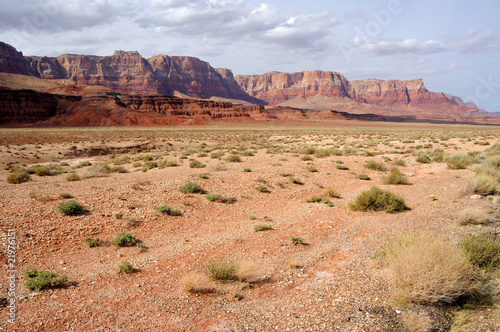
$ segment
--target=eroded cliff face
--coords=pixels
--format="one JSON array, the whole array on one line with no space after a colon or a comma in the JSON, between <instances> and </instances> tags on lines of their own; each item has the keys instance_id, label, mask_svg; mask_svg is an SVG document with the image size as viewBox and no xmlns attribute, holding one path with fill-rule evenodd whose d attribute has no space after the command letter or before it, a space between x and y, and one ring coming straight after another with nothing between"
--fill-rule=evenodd
<instances>
[{"instance_id":1,"label":"eroded cliff face","mask_svg":"<svg viewBox=\"0 0 500 332\"><path fill-rule=\"evenodd\" d=\"M356 94L354 90L347 79L340 74L335 72L313 71L290 73L270 72L263 75L253 75L235 76L235 79L244 91L249 95L265 101L270 105L277 105L286 101L300 97L306 99L317 95L321 95L336 98L355 98Z\"/></svg>"},{"instance_id":2,"label":"eroded cliff face","mask_svg":"<svg viewBox=\"0 0 500 332\"><path fill-rule=\"evenodd\" d=\"M82 126L92 126L167 125L200 124L219 119L265 119L271 117L263 106L247 106L237 105L227 102L219 102L207 100L198 100L156 95L127 94L108 92L82 96L76 95L62 95L23 89L12 89L0 86L0 125L26 124L47 125Z\"/></svg>"},{"instance_id":3,"label":"eroded cliff face","mask_svg":"<svg viewBox=\"0 0 500 332\"><path fill-rule=\"evenodd\" d=\"M15 48L5 43L0 42L0 72L17 74L28 75L34 75L30 67L29 61L26 60L23 55L22 52L18 52Z\"/></svg>"}]
</instances>

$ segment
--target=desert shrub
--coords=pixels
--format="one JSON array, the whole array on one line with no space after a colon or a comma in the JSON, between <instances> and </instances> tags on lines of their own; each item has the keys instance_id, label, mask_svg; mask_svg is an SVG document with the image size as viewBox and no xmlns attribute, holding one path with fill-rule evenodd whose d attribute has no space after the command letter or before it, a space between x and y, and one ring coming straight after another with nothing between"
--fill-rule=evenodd
<instances>
[{"instance_id":1,"label":"desert shrub","mask_svg":"<svg viewBox=\"0 0 500 332\"><path fill-rule=\"evenodd\" d=\"M476 175L476 177L469 184L470 189L473 193L484 196L496 193L496 187L498 183L497 179L492 176L488 174L483 174L481 173Z\"/></svg>"},{"instance_id":2,"label":"desert shrub","mask_svg":"<svg viewBox=\"0 0 500 332\"><path fill-rule=\"evenodd\" d=\"M291 183L302 185L303 183L299 178L295 178L291 176L290 175L289 179Z\"/></svg>"},{"instance_id":3,"label":"desert shrub","mask_svg":"<svg viewBox=\"0 0 500 332\"><path fill-rule=\"evenodd\" d=\"M130 157L128 156L119 156L111 159L110 162L111 162L115 165L120 165L130 163Z\"/></svg>"},{"instance_id":4,"label":"desert shrub","mask_svg":"<svg viewBox=\"0 0 500 332\"><path fill-rule=\"evenodd\" d=\"M241 157L237 154L230 154L225 160L228 162L241 162Z\"/></svg>"},{"instance_id":5,"label":"desert shrub","mask_svg":"<svg viewBox=\"0 0 500 332\"><path fill-rule=\"evenodd\" d=\"M397 166L404 166L402 167L406 166L406 161L402 159L396 158L393 160L393 164Z\"/></svg>"},{"instance_id":6,"label":"desert shrub","mask_svg":"<svg viewBox=\"0 0 500 332\"><path fill-rule=\"evenodd\" d=\"M99 244L97 240L91 237L87 237L83 239L84 243L90 248L95 247L97 247Z\"/></svg>"},{"instance_id":7,"label":"desert shrub","mask_svg":"<svg viewBox=\"0 0 500 332\"><path fill-rule=\"evenodd\" d=\"M60 165L34 165L28 169L28 173L35 174L39 176L52 176L61 174L65 172Z\"/></svg>"},{"instance_id":8,"label":"desert shrub","mask_svg":"<svg viewBox=\"0 0 500 332\"><path fill-rule=\"evenodd\" d=\"M446 162L449 169L463 169L467 168L467 166L471 165L472 161L468 155L466 154L460 153L448 157L447 159L446 157Z\"/></svg>"},{"instance_id":9,"label":"desert shrub","mask_svg":"<svg viewBox=\"0 0 500 332\"><path fill-rule=\"evenodd\" d=\"M26 170L17 170L10 174L7 178L7 182L13 184L19 184L25 182L27 182L31 180L31 176L29 174Z\"/></svg>"},{"instance_id":10,"label":"desert shrub","mask_svg":"<svg viewBox=\"0 0 500 332\"><path fill-rule=\"evenodd\" d=\"M112 243L119 246L132 246L136 244L137 242L136 237L131 234L126 232L122 232L112 240Z\"/></svg>"},{"instance_id":11,"label":"desert shrub","mask_svg":"<svg viewBox=\"0 0 500 332\"><path fill-rule=\"evenodd\" d=\"M294 236L290 236L290 238L289 238L292 243L296 245L303 244L304 244L304 239L301 237Z\"/></svg>"},{"instance_id":12,"label":"desert shrub","mask_svg":"<svg viewBox=\"0 0 500 332\"><path fill-rule=\"evenodd\" d=\"M244 168L244 170L242 171L247 172L251 172L251 169L249 168Z\"/></svg>"},{"instance_id":13,"label":"desert shrub","mask_svg":"<svg viewBox=\"0 0 500 332\"><path fill-rule=\"evenodd\" d=\"M410 184L408 179L407 176L402 173L397 167L393 167L388 175L382 177L382 183L387 184L402 185L406 185Z\"/></svg>"},{"instance_id":14,"label":"desert shrub","mask_svg":"<svg viewBox=\"0 0 500 332\"><path fill-rule=\"evenodd\" d=\"M135 271L134 270L133 266L130 263L126 261L122 261L119 265L118 267L121 273L122 272L129 274Z\"/></svg>"},{"instance_id":15,"label":"desert shrub","mask_svg":"<svg viewBox=\"0 0 500 332\"><path fill-rule=\"evenodd\" d=\"M183 276L180 280L180 285L182 289L186 292L193 293L209 293L213 291L213 287L209 278L205 274L191 272Z\"/></svg>"},{"instance_id":16,"label":"desert shrub","mask_svg":"<svg viewBox=\"0 0 500 332\"><path fill-rule=\"evenodd\" d=\"M187 182L187 183L183 185L178 189L183 193L196 193L201 191L201 187L197 184L193 182Z\"/></svg>"},{"instance_id":17,"label":"desert shrub","mask_svg":"<svg viewBox=\"0 0 500 332\"><path fill-rule=\"evenodd\" d=\"M304 161L312 161L313 159L310 155L306 155L302 157L301 160Z\"/></svg>"},{"instance_id":18,"label":"desert shrub","mask_svg":"<svg viewBox=\"0 0 500 332\"><path fill-rule=\"evenodd\" d=\"M122 219L123 217L123 213L117 213L113 216L117 219Z\"/></svg>"},{"instance_id":19,"label":"desert shrub","mask_svg":"<svg viewBox=\"0 0 500 332\"><path fill-rule=\"evenodd\" d=\"M58 212L64 215L68 215L70 216L83 214L84 210L83 206L76 201L74 200L70 200L66 202L60 202L58 205Z\"/></svg>"},{"instance_id":20,"label":"desert shrub","mask_svg":"<svg viewBox=\"0 0 500 332\"><path fill-rule=\"evenodd\" d=\"M385 258L387 265L390 269L395 290L395 298L404 302L409 301L427 303L436 303L440 302L451 303L459 297L472 291L474 282L474 270L465 253L459 247L444 239L422 234L415 233L409 235L405 235L391 242L385 251Z\"/></svg>"},{"instance_id":21,"label":"desert shrub","mask_svg":"<svg viewBox=\"0 0 500 332\"><path fill-rule=\"evenodd\" d=\"M419 152L416 158L416 161L419 163L430 163L432 161L430 157L427 153L421 152Z\"/></svg>"},{"instance_id":22,"label":"desert shrub","mask_svg":"<svg viewBox=\"0 0 500 332\"><path fill-rule=\"evenodd\" d=\"M457 222L461 225L476 224L484 224L488 222L488 215L484 210L480 208L473 207L471 208L467 208L458 212L456 218Z\"/></svg>"},{"instance_id":23,"label":"desert shrub","mask_svg":"<svg viewBox=\"0 0 500 332\"><path fill-rule=\"evenodd\" d=\"M214 202L220 199L219 195L212 194L208 194L204 196L206 197L205 198L210 201L213 202Z\"/></svg>"},{"instance_id":24,"label":"desert shrub","mask_svg":"<svg viewBox=\"0 0 500 332\"><path fill-rule=\"evenodd\" d=\"M54 272L38 270L36 269L31 269L33 270L23 271L23 276L27 279L24 285L27 289L31 290L35 290L39 291L47 288L56 287L61 285L67 281L67 277L64 275L59 276Z\"/></svg>"},{"instance_id":25,"label":"desert shrub","mask_svg":"<svg viewBox=\"0 0 500 332\"><path fill-rule=\"evenodd\" d=\"M337 192L337 191L332 188L328 188L326 192L325 193L326 196L334 198L341 198L341 194Z\"/></svg>"},{"instance_id":26,"label":"desert shrub","mask_svg":"<svg viewBox=\"0 0 500 332\"><path fill-rule=\"evenodd\" d=\"M200 173L199 178L204 179L209 179L209 176L206 174L201 174Z\"/></svg>"},{"instance_id":27,"label":"desert shrub","mask_svg":"<svg viewBox=\"0 0 500 332\"><path fill-rule=\"evenodd\" d=\"M110 171L113 173L128 173L128 171L125 167L121 166L115 166L110 169Z\"/></svg>"},{"instance_id":28,"label":"desert shrub","mask_svg":"<svg viewBox=\"0 0 500 332\"><path fill-rule=\"evenodd\" d=\"M473 318L470 313L469 310L465 309L463 310L459 310L454 312L453 315L453 323L449 331L452 332L467 332L472 331L471 326L473 323Z\"/></svg>"},{"instance_id":29,"label":"desert shrub","mask_svg":"<svg viewBox=\"0 0 500 332\"><path fill-rule=\"evenodd\" d=\"M279 174L283 177L291 177L294 175L291 173L281 173Z\"/></svg>"},{"instance_id":30,"label":"desert shrub","mask_svg":"<svg viewBox=\"0 0 500 332\"><path fill-rule=\"evenodd\" d=\"M371 180L371 179L368 175L364 174L359 174L355 177L358 179L363 180Z\"/></svg>"},{"instance_id":31,"label":"desert shrub","mask_svg":"<svg viewBox=\"0 0 500 332\"><path fill-rule=\"evenodd\" d=\"M179 216L183 213L179 210L176 210L170 207L169 205L165 204L166 205L158 206L153 206L154 209L160 213L172 216Z\"/></svg>"},{"instance_id":32,"label":"desert shrub","mask_svg":"<svg viewBox=\"0 0 500 332\"><path fill-rule=\"evenodd\" d=\"M306 199L307 204L308 203L312 203L321 202L331 207L333 206L333 203L328 199L327 198L315 195L308 199Z\"/></svg>"},{"instance_id":33,"label":"desert shrub","mask_svg":"<svg viewBox=\"0 0 500 332\"><path fill-rule=\"evenodd\" d=\"M331 150L327 149L318 149L314 151L314 156L317 158L324 158L330 156L332 154Z\"/></svg>"},{"instance_id":34,"label":"desert shrub","mask_svg":"<svg viewBox=\"0 0 500 332\"><path fill-rule=\"evenodd\" d=\"M368 210L377 211L385 211L389 213L399 212L403 211L407 209L403 198L392 193L392 192L378 188L377 186L374 186L367 191L363 191L356 199L354 203L350 203L349 206L352 210L357 211L370 211Z\"/></svg>"},{"instance_id":35,"label":"desert shrub","mask_svg":"<svg viewBox=\"0 0 500 332\"><path fill-rule=\"evenodd\" d=\"M206 167L206 164L204 164L201 162L195 159L192 159L189 164L190 168L202 168Z\"/></svg>"},{"instance_id":36,"label":"desert shrub","mask_svg":"<svg viewBox=\"0 0 500 332\"><path fill-rule=\"evenodd\" d=\"M311 166L307 166L309 167L306 167L307 171L312 172L318 172L318 171L315 167Z\"/></svg>"},{"instance_id":37,"label":"desert shrub","mask_svg":"<svg viewBox=\"0 0 500 332\"><path fill-rule=\"evenodd\" d=\"M253 188L256 190L262 192L268 193L269 191L267 187L262 185L259 185Z\"/></svg>"},{"instance_id":38,"label":"desert shrub","mask_svg":"<svg viewBox=\"0 0 500 332\"><path fill-rule=\"evenodd\" d=\"M343 170L348 170L350 169L346 166L342 164L338 164L334 167L336 167L336 169Z\"/></svg>"},{"instance_id":39,"label":"desert shrub","mask_svg":"<svg viewBox=\"0 0 500 332\"><path fill-rule=\"evenodd\" d=\"M206 269L208 275L211 279L224 281L231 280L237 280L237 269L238 267L236 262L232 260L214 260L209 263Z\"/></svg>"},{"instance_id":40,"label":"desert shrub","mask_svg":"<svg viewBox=\"0 0 500 332\"><path fill-rule=\"evenodd\" d=\"M500 266L500 241L493 236L487 233L481 233L476 235L466 235L462 240L460 245L463 248L472 264L480 268L490 271L497 270Z\"/></svg>"},{"instance_id":41,"label":"desert shrub","mask_svg":"<svg viewBox=\"0 0 500 332\"><path fill-rule=\"evenodd\" d=\"M75 168L81 168L93 165L88 161L80 161L78 165L75 166Z\"/></svg>"},{"instance_id":42,"label":"desert shrub","mask_svg":"<svg viewBox=\"0 0 500 332\"><path fill-rule=\"evenodd\" d=\"M402 318L404 327L406 332L426 332L431 330L432 324L430 317L424 313L420 314L412 311L407 311L402 314Z\"/></svg>"},{"instance_id":43,"label":"desert shrub","mask_svg":"<svg viewBox=\"0 0 500 332\"><path fill-rule=\"evenodd\" d=\"M86 171L84 177L88 178L99 177L103 177L109 175L111 172L111 167L106 163L96 163L89 167Z\"/></svg>"},{"instance_id":44,"label":"desert shrub","mask_svg":"<svg viewBox=\"0 0 500 332\"><path fill-rule=\"evenodd\" d=\"M222 196L218 198L221 203L227 204L231 204L235 202L236 202L236 198L235 197L227 196Z\"/></svg>"},{"instance_id":45,"label":"desert shrub","mask_svg":"<svg viewBox=\"0 0 500 332\"><path fill-rule=\"evenodd\" d=\"M178 163L176 159L172 157L168 157L164 159L162 159L158 162L158 166L161 168L168 167L174 167L178 165Z\"/></svg>"},{"instance_id":46,"label":"desert shrub","mask_svg":"<svg viewBox=\"0 0 500 332\"><path fill-rule=\"evenodd\" d=\"M80 176L78 174L74 173L71 173L67 175L66 180L71 182L72 181L78 181L80 180Z\"/></svg>"},{"instance_id":47,"label":"desert shrub","mask_svg":"<svg viewBox=\"0 0 500 332\"><path fill-rule=\"evenodd\" d=\"M145 161L141 169L142 172L146 172L157 167L159 167L158 166L157 162L153 161Z\"/></svg>"},{"instance_id":48,"label":"desert shrub","mask_svg":"<svg viewBox=\"0 0 500 332\"><path fill-rule=\"evenodd\" d=\"M369 160L365 162L364 167L368 169L380 171L387 171L387 168L383 163L377 162L374 160Z\"/></svg>"},{"instance_id":49,"label":"desert shrub","mask_svg":"<svg viewBox=\"0 0 500 332\"><path fill-rule=\"evenodd\" d=\"M268 224L263 224L261 225L257 225L253 227L254 232L264 231L268 230L272 230L272 226Z\"/></svg>"}]
</instances>

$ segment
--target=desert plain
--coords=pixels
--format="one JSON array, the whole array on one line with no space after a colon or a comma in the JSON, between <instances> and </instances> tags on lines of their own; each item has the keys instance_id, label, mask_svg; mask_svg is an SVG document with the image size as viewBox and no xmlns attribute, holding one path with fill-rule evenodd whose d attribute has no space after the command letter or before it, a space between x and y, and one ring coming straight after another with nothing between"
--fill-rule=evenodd
<instances>
[{"instance_id":1,"label":"desert plain","mask_svg":"<svg viewBox=\"0 0 500 332\"><path fill-rule=\"evenodd\" d=\"M8 246L2 245L0 329L10 331L406 331L498 331L500 320L496 297L499 293L497 272L476 272L488 279L479 287L488 288L488 295L466 293L450 302L397 299L393 271L379 257L390 242L404 234L425 233L458 246L467 234L498 234L499 199L493 193L475 193L474 182L482 163L497 152L500 130L494 126L387 123L340 121L327 126L307 126L222 123L196 127L24 128L0 128L0 221L4 231L2 243L6 244L9 229L15 234L15 295L15 323L9 323ZM400 212L356 211L352 206L359 194L375 186L404 198L406 209ZM29 277L22 272L36 269L66 276L63 283L39 290L26 287ZM214 278L209 267L222 262L236 269L225 281ZM483 211L487 216L480 222L460 222L460 213L468 208ZM407 180L407 184L387 184L385 178L395 166ZM81 213L65 215L62 206L71 199L83 207ZM121 233L128 233L136 239L122 247L114 239ZM9 175L29 173L29 181L9 184ZM450 161L457 154L470 159L458 169ZM191 181L200 187L196 192L183 192L179 189Z\"/></svg>"}]
</instances>

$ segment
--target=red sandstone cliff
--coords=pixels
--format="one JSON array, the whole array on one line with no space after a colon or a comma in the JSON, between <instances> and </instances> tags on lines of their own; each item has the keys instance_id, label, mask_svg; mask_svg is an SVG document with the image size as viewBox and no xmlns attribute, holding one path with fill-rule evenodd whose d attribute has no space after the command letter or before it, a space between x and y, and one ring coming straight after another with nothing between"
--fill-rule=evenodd
<instances>
[{"instance_id":1,"label":"red sandstone cliff","mask_svg":"<svg viewBox=\"0 0 500 332\"><path fill-rule=\"evenodd\" d=\"M355 98L356 95L348 80L343 76L335 72L311 71L290 74L277 72L270 72L263 75L254 75L236 76L235 79L244 91L249 95L265 101L270 105L277 105L289 100L297 98L302 98L306 99L317 95L321 95L336 98Z\"/></svg>"}]
</instances>

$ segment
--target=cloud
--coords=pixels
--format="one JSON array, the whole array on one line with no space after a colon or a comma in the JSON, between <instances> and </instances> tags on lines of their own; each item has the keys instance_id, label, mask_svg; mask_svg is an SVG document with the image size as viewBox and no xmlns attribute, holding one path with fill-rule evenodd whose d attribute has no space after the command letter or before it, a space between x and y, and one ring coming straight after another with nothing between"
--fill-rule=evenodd
<instances>
[{"instance_id":1,"label":"cloud","mask_svg":"<svg viewBox=\"0 0 500 332\"><path fill-rule=\"evenodd\" d=\"M357 36L346 46L350 49L376 56L405 56L428 55L446 52L457 52L466 54L477 53L483 53L493 51L500 49L500 36L494 33L490 30L482 31L471 31L466 35L455 36L444 41L439 41L431 39L422 41L415 39L407 39L399 40L383 38L374 38L370 39L365 36Z\"/></svg>"}]
</instances>

